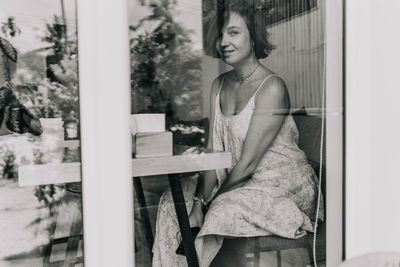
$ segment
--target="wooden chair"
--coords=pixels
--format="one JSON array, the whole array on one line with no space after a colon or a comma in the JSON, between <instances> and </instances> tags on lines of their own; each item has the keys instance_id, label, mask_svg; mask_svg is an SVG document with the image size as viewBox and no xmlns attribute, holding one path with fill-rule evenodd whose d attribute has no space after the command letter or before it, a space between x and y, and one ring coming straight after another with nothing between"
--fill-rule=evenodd
<instances>
[{"instance_id":1,"label":"wooden chair","mask_svg":"<svg viewBox=\"0 0 400 267\"><path fill-rule=\"evenodd\" d=\"M317 175L319 174L319 167L322 166L322 177L320 177L322 184L322 194L324 197L326 192L325 185L324 164L320 165L319 159L322 128L322 121L320 117L309 115L308 116L304 108L292 114L299 131L299 147L305 152L310 163L313 167ZM250 238L248 238L247 251L247 262L253 262L254 267L259 267L260 252L276 251L278 267L282 266L281 251L291 249L300 248L304 248L308 251L310 262L313 262L313 234L309 233L308 235L298 239L289 239L277 236L265 236ZM318 225L316 244L316 255L317 261L322 261L326 259L326 226L324 221ZM325 141L323 144L323 151L325 151Z\"/></svg>"}]
</instances>

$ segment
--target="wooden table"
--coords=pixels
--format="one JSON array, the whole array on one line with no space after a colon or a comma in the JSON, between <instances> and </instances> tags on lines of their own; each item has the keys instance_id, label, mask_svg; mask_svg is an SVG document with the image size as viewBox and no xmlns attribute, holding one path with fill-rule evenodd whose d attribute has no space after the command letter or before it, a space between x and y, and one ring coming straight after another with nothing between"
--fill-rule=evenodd
<instances>
[{"instance_id":1,"label":"wooden table","mask_svg":"<svg viewBox=\"0 0 400 267\"><path fill-rule=\"evenodd\" d=\"M186 255L189 266L198 266L197 258L192 237L179 174L182 173L194 172L226 168L231 167L231 152L209 152L211 153L177 155L171 156L144 158L132 158L132 176L140 178L134 180L136 194L141 201L140 205L146 207L143 191L140 180L147 176L168 174L169 183L171 188L173 198ZM65 163L21 166L19 169L19 186L29 186L51 184L81 182L81 165L78 161L71 163ZM148 220L148 214L143 214L146 220ZM75 143L72 147L76 147Z\"/></svg>"}]
</instances>

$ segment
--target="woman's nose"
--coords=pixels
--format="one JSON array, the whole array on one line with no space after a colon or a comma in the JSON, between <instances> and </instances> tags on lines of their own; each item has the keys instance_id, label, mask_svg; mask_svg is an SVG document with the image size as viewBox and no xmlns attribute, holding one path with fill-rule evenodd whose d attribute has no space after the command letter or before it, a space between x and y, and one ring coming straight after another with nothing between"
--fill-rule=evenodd
<instances>
[{"instance_id":1,"label":"woman's nose","mask_svg":"<svg viewBox=\"0 0 400 267\"><path fill-rule=\"evenodd\" d=\"M221 43L220 41L221 48L225 48L229 46L229 42L228 38L225 37L227 36L222 36L221 39Z\"/></svg>"}]
</instances>

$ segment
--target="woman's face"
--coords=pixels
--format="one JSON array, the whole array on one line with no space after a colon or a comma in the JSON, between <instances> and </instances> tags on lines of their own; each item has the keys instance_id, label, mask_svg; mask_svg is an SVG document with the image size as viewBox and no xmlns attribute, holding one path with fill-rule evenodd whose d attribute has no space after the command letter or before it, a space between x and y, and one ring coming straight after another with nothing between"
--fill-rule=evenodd
<instances>
[{"instance_id":1,"label":"woman's face","mask_svg":"<svg viewBox=\"0 0 400 267\"><path fill-rule=\"evenodd\" d=\"M245 61L252 56L252 42L250 36L250 34L245 21L239 14L235 13L231 13L229 19L228 23L224 26L222 30L221 39L217 41L216 45L217 50L220 55L222 60L226 63L230 65L236 65L241 63Z\"/></svg>"}]
</instances>

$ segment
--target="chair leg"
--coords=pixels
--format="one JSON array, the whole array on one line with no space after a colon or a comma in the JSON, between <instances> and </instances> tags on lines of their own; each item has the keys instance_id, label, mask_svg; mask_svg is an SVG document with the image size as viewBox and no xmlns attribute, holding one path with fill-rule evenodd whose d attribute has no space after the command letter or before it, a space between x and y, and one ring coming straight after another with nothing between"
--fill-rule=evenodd
<instances>
[{"instance_id":1,"label":"chair leg","mask_svg":"<svg viewBox=\"0 0 400 267\"><path fill-rule=\"evenodd\" d=\"M68 238L67 244L66 257L64 263L64 267L71 267L75 266L75 263L82 262L83 262L83 259L77 259L76 256L78 251L79 245L80 240L83 238L82 231L82 222L80 221L75 221L71 226L70 231L70 235Z\"/></svg>"},{"instance_id":2,"label":"chair leg","mask_svg":"<svg viewBox=\"0 0 400 267\"><path fill-rule=\"evenodd\" d=\"M309 255L310 265L313 266L314 266L314 262L312 261L314 261L313 256L313 245L311 244L310 246L310 243L307 247L307 250Z\"/></svg>"},{"instance_id":3,"label":"chair leg","mask_svg":"<svg viewBox=\"0 0 400 267\"><path fill-rule=\"evenodd\" d=\"M254 259L255 259L254 263L254 267L259 267L260 265L260 240L258 239L255 240L254 251Z\"/></svg>"},{"instance_id":4,"label":"chair leg","mask_svg":"<svg viewBox=\"0 0 400 267\"><path fill-rule=\"evenodd\" d=\"M43 255L43 267L50 267L51 265L50 261L52 249L54 242L54 237L58 220L59 215L58 211L58 207L51 207L50 210L50 214L54 212L55 216L56 219L54 224L50 226L49 230L50 234L49 242L48 244L44 246Z\"/></svg>"},{"instance_id":5,"label":"chair leg","mask_svg":"<svg viewBox=\"0 0 400 267\"><path fill-rule=\"evenodd\" d=\"M281 251L279 250L277 250L277 267L281 267L282 265Z\"/></svg>"},{"instance_id":6,"label":"chair leg","mask_svg":"<svg viewBox=\"0 0 400 267\"><path fill-rule=\"evenodd\" d=\"M65 237L55 238L55 234L58 222L60 218L60 214L59 207L55 206L56 207L51 207L51 212L55 214L56 222L49 228L50 234L50 238L49 243L44 247L43 256L43 267L72 267L79 263L83 263L83 257L76 257L79 246L80 240L83 240L82 227L82 220L76 217L70 227L69 236ZM62 243L67 243L66 255L64 260L54 261L56 262L50 262L51 255L52 251L54 245Z\"/></svg>"},{"instance_id":7,"label":"chair leg","mask_svg":"<svg viewBox=\"0 0 400 267\"><path fill-rule=\"evenodd\" d=\"M44 246L43 257L43 267L49 267L50 265L50 259L52 248L52 244L53 246L52 240L50 240L49 244L48 244Z\"/></svg>"}]
</instances>

